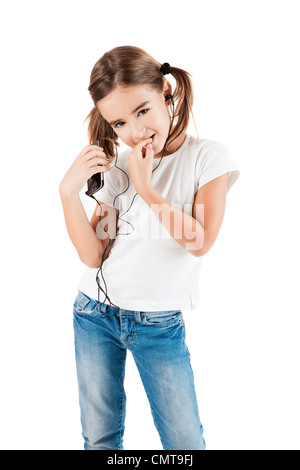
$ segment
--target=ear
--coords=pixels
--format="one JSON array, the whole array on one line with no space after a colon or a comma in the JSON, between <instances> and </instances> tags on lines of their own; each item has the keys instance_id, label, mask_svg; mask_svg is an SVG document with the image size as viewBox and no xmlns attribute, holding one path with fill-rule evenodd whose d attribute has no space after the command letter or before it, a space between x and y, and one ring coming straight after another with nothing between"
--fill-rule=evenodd
<instances>
[{"instance_id":1,"label":"ear","mask_svg":"<svg viewBox=\"0 0 300 470\"><path fill-rule=\"evenodd\" d=\"M171 85L167 79L164 79L163 92L164 97L168 94L172 94L172 89Z\"/></svg>"}]
</instances>

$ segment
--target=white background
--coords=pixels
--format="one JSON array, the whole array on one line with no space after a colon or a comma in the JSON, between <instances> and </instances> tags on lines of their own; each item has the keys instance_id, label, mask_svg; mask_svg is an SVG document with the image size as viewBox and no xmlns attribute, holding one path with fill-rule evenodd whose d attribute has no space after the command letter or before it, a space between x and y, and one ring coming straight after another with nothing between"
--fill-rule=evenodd
<instances>
[{"instance_id":1,"label":"white background","mask_svg":"<svg viewBox=\"0 0 300 470\"><path fill-rule=\"evenodd\" d=\"M200 411L208 449L300 449L299 316L299 107L300 103L299 32L298 1L261 0L153 1L145 3L137 1L25 1L2 2L0 11L1 57L1 311L0 339L1 357L0 445L2 449L82 449L73 341L72 308L79 280L85 268L67 234L58 189L61 179L77 155L87 143L87 126L82 123L93 106L87 89L93 64L107 51L119 45L134 45L144 49L157 60L185 69L192 75L195 96L194 114L200 138L217 140L227 144L242 174L228 194L225 218L216 243L204 259L201 283L201 305L197 311L184 311L187 344L191 354ZM125 380L127 408L124 449L162 449L153 421L149 404L132 356L128 351ZM90 217L95 205L82 191L82 200ZM197 136L192 118L189 132Z\"/></svg>"}]
</instances>

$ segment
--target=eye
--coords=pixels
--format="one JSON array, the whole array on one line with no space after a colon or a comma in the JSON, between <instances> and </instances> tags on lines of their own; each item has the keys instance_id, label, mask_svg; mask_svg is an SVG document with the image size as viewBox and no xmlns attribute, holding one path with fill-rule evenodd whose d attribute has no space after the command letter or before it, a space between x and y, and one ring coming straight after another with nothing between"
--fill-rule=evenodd
<instances>
[{"instance_id":1,"label":"eye","mask_svg":"<svg viewBox=\"0 0 300 470\"><path fill-rule=\"evenodd\" d=\"M150 109L144 109L139 112L140 113L144 111L146 111L146 112ZM145 112L144 114L146 114Z\"/></svg>"},{"instance_id":2,"label":"eye","mask_svg":"<svg viewBox=\"0 0 300 470\"><path fill-rule=\"evenodd\" d=\"M140 111L139 110L138 116L140 113L144 113L142 115L146 114L149 109L149 108L145 109L144 109ZM118 128L123 127L118 125L120 124L123 124L123 122L119 122L113 127ZM144 112L145 110L145 114Z\"/></svg>"}]
</instances>

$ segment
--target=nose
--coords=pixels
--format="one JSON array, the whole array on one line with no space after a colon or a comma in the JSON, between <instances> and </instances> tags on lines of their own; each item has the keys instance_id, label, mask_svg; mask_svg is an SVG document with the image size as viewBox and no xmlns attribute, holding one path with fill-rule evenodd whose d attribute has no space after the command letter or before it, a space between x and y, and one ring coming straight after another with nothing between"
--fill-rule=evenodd
<instances>
[{"instance_id":1,"label":"nose","mask_svg":"<svg viewBox=\"0 0 300 470\"><path fill-rule=\"evenodd\" d=\"M139 143L140 142L145 139L146 131L145 127L142 128L142 129L136 126L133 126L132 129L132 138L135 143L135 145Z\"/></svg>"}]
</instances>

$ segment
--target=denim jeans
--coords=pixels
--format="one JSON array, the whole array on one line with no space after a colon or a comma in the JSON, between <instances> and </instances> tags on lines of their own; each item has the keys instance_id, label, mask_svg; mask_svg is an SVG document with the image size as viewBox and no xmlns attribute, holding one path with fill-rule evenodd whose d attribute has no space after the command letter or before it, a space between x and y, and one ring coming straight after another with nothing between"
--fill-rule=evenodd
<instances>
[{"instance_id":1,"label":"denim jeans","mask_svg":"<svg viewBox=\"0 0 300 470\"><path fill-rule=\"evenodd\" d=\"M127 349L131 351L149 401L154 424L159 434L163 449L172 450L205 450L202 425L200 421L193 373L190 362L190 354L185 342L185 327L182 312L177 310L149 312L126 310L100 303L79 291L73 307L76 364L78 383L82 430L85 450L100 450L123 449L123 438L125 427L126 399L124 380Z\"/></svg>"}]
</instances>

